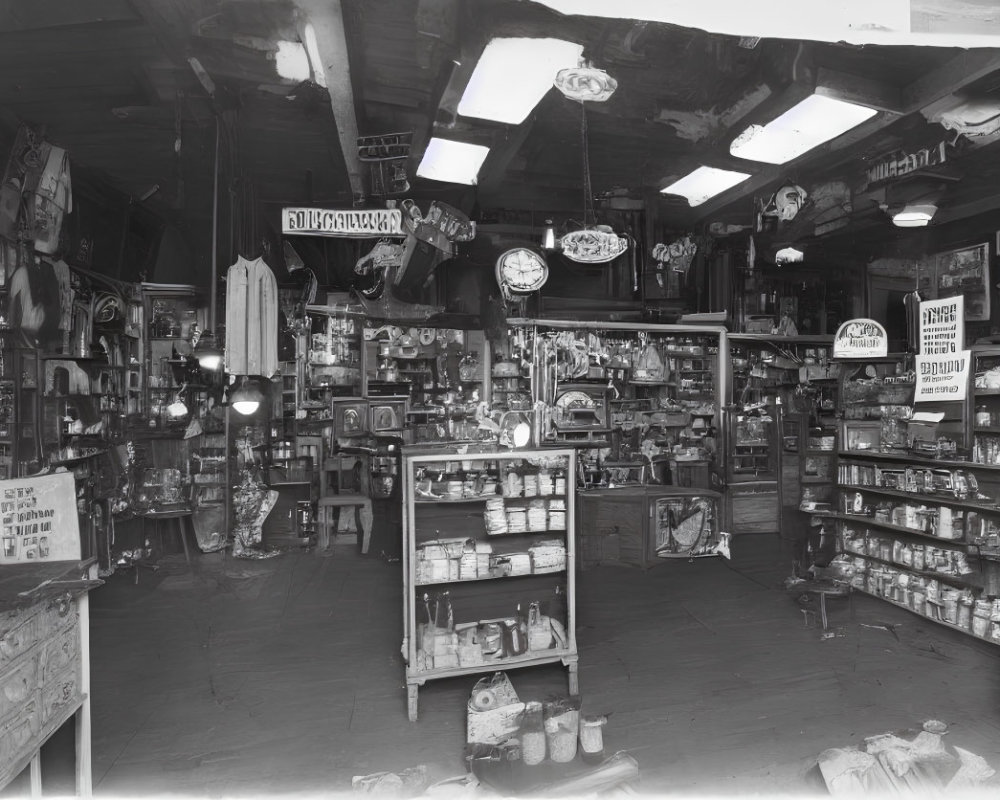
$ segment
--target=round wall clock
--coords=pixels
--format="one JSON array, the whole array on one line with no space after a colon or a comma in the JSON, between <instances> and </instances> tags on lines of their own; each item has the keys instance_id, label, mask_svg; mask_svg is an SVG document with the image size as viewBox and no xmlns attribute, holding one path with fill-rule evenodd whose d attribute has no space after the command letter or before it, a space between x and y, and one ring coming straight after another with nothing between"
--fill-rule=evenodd
<instances>
[{"instance_id":1,"label":"round wall clock","mask_svg":"<svg viewBox=\"0 0 1000 800\"><path fill-rule=\"evenodd\" d=\"M548 277L549 271L545 259L537 253L527 248L513 248L501 254L496 263L496 277L499 285L506 291L520 293L526 293L538 290L544 285Z\"/></svg>"}]
</instances>

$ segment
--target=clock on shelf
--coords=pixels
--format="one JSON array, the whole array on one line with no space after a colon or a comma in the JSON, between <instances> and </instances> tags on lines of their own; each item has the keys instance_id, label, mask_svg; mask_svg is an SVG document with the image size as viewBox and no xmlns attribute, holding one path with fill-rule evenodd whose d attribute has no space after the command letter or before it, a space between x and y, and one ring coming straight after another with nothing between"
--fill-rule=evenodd
<instances>
[{"instance_id":1,"label":"clock on shelf","mask_svg":"<svg viewBox=\"0 0 1000 800\"><path fill-rule=\"evenodd\" d=\"M512 293L527 293L536 291L544 285L548 277L549 271L546 261L542 256L530 249L520 247L510 249L501 254L496 263L496 276L498 284L505 295Z\"/></svg>"}]
</instances>

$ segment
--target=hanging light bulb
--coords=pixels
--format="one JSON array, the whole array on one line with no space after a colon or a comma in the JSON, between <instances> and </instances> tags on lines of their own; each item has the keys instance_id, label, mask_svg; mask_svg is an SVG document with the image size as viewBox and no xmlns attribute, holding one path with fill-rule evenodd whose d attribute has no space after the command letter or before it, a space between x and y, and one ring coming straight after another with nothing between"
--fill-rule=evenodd
<instances>
[{"instance_id":1,"label":"hanging light bulb","mask_svg":"<svg viewBox=\"0 0 1000 800\"><path fill-rule=\"evenodd\" d=\"M546 219L542 239L542 249L549 251L557 249L557 242L552 219Z\"/></svg>"},{"instance_id":2,"label":"hanging light bulb","mask_svg":"<svg viewBox=\"0 0 1000 800\"><path fill-rule=\"evenodd\" d=\"M230 406L241 415L248 416L257 412L263 399L263 395L255 385L249 382L247 376L243 376L239 387L230 395Z\"/></svg>"},{"instance_id":3,"label":"hanging light bulb","mask_svg":"<svg viewBox=\"0 0 1000 800\"><path fill-rule=\"evenodd\" d=\"M216 346L215 337L211 330L207 330L200 336L193 352L198 361L200 367L205 370L215 372L222 366L223 356L222 350Z\"/></svg>"}]
</instances>

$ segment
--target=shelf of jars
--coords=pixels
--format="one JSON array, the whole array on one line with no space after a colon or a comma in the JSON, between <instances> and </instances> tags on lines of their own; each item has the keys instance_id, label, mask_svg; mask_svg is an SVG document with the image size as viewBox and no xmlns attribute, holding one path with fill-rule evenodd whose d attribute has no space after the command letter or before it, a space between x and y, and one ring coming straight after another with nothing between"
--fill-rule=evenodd
<instances>
[{"instance_id":1,"label":"shelf of jars","mask_svg":"<svg viewBox=\"0 0 1000 800\"><path fill-rule=\"evenodd\" d=\"M916 614L924 618L990 643L1000 645L1000 598L988 595L979 581L971 577L972 571L966 563L950 551L919 551L905 547L898 549L896 544L867 534L845 536L842 552L831 565L849 580L853 588Z\"/></svg>"},{"instance_id":2,"label":"shelf of jars","mask_svg":"<svg viewBox=\"0 0 1000 800\"><path fill-rule=\"evenodd\" d=\"M568 667L571 694L577 694L577 658L575 638L574 540L575 451L564 449L506 451L470 446L403 447L404 609L404 644L410 720L416 720L418 689L426 680L557 662Z\"/></svg>"}]
</instances>

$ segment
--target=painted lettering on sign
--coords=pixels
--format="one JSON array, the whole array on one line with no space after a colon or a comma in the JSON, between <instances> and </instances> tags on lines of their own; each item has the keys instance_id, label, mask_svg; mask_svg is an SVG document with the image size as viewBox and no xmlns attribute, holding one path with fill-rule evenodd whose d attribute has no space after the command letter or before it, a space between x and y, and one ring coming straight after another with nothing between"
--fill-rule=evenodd
<instances>
[{"instance_id":1,"label":"painted lettering on sign","mask_svg":"<svg viewBox=\"0 0 1000 800\"><path fill-rule=\"evenodd\" d=\"M964 296L960 296L920 302L920 353L926 356L941 356L955 354L964 349Z\"/></svg>"},{"instance_id":2,"label":"painted lettering on sign","mask_svg":"<svg viewBox=\"0 0 1000 800\"><path fill-rule=\"evenodd\" d=\"M922 169L944 163L947 157L947 146L945 142L941 142L936 145L911 152L898 151L878 159L866 169L866 188L885 183Z\"/></svg>"},{"instance_id":3,"label":"painted lettering on sign","mask_svg":"<svg viewBox=\"0 0 1000 800\"><path fill-rule=\"evenodd\" d=\"M402 217L399 209L346 209L284 208L282 215L282 233L292 235L315 235L337 237L352 237L359 238L406 235L402 227Z\"/></svg>"}]
</instances>

